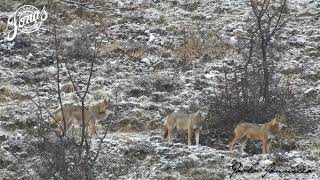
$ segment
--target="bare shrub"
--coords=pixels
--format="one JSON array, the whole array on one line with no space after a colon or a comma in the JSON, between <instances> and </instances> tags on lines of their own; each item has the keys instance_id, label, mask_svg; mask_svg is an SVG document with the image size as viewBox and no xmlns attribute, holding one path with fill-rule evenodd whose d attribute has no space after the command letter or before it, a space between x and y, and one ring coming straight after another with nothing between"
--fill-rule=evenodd
<instances>
[{"instance_id":1,"label":"bare shrub","mask_svg":"<svg viewBox=\"0 0 320 180\"><path fill-rule=\"evenodd\" d=\"M224 78L219 79L221 83L217 86L217 92L214 97L209 98L207 103L211 104L209 116L210 121L209 126L216 130L214 133L218 135L227 142L233 135L234 128L241 122L264 123L269 122L276 112L282 112L291 119L296 119L292 110L299 103L291 92L291 85L278 80L274 79L273 84L270 89L270 99L268 105L265 104L261 97L261 92L256 90L260 87L261 82L263 82L263 76L258 74L256 70L250 68L246 73L240 64L235 63L231 66L224 66ZM289 137L293 132L289 131L286 136ZM288 139L291 141L292 137ZM293 144L289 146L294 146Z\"/></svg>"},{"instance_id":2,"label":"bare shrub","mask_svg":"<svg viewBox=\"0 0 320 180\"><path fill-rule=\"evenodd\" d=\"M276 66L282 53L278 49L285 50L277 45L277 37L287 22L282 15L282 8L285 1L280 4L280 8L267 0L263 0L261 4L255 4L251 0L251 5L254 17L250 17L244 33L238 34L237 52L241 58L231 62L226 62L223 69L224 75L221 79L219 76L219 82L215 96L210 98L211 108L209 115L210 123L207 125L217 130L214 133L227 144L233 134L234 128L241 122L264 123L269 122L276 112L283 112L291 120L296 119L293 111L299 102L291 91L291 85L283 78L278 78L273 75L277 73ZM296 148L292 131L293 130L289 130L283 133L284 137L288 139L286 144L278 144L278 146L286 146L285 149L292 149Z\"/></svg>"},{"instance_id":3,"label":"bare shrub","mask_svg":"<svg viewBox=\"0 0 320 180\"><path fill-rule=\"evenodd\" d=\"M177 63L182 65L191 64L201 55L201 51L203 43L201 38L195 35L192 35L188 37L185 37L183 41L184 41L182 45L175 50L177 57Z\"/></svg>"},{"instance_id":4,"label":"bare shrub","mask_svg":"<svg viewBox=\"0 0 320 180\"><path fill-rule=\"evenodd\" d=\"M54 118L50 111L45 107L43 102L36 102L32 100L37 107L36 113L39 125L35 132L35 136L41 140L35 143L35 151L40 152L39 154L41 161L36 165L43 168L36 168L37 173L44 179L48 179L52 178L57 179L93 179L103 170L97 166L97 160L99 156L101 148L101 144L106 134L106 132L101 138L99 137L100 142L96 148L93 148L93 142L87 131L84 115L86 106L85 103L85 99L88 93L91 80L93 73L94 63L96 59L96 49L91 50L86 54L77 54L77 52L82 53L81 48L91 49L90 48L77 44L78 40L74 40L76 48L80 51L72 51L73 53L69 54L69 58L81 58L84 62L89 64L89 68L87 80L84 85L85 89L81 91L74 88L76 94L80 99L82 115L81 131L80 136L70 136L66 134L66 128L66 123L64 113L64 107L60 85L61 77L60 73L61 63L64 62L67 69L67 73L73 87L77 87L70 68L67 64L71 62L61 61L67 56L63 52L57 36L56 29L54 29L54 43L56 52L57 78L57 89L58 101L62 112L63 124L58 124L58 128L60 128L63 134L57 133L53 133L53 129L46 123L49 115L52 121ZM86 36L89 33L85 33L80 37L84 37L83 44L90 46L92 45L92 40Z\"/></svg>"},{"instance_id":5,"label":"bare shrub","mask_svg":"<svg viewBox=\"0 0 320 180\"><path fill-rule=\"evenodd\" d=\"M99 55L101 56L114 57L118 57L124 54L124 50L122 50L120 41L114 41L116 42L108 43L109 44L104 43L99 45L99 50L100 48Z\"/></svg>"},{"instance_id":6,"label":"bare shrub","mask_svg":"<svg viewBox=\"0 0 320 180\"><path fill-rule=\"evenodd\" d=\"M313 128L315 127L314 131L310 132L306 134L304 134L305 136L299 140L297 141L299 149L304 150L302 151L309 152L307 153L311 155L309 156L315 159L320 159L320 125L314 125ZM306 137L307 135L307 139L306 141Z\"/></svg>"},{"instance_id":7,"label":"bare shrub","mask_svg":"<svg viewBox=\"0 0 320 180\"><path fill-rule=\"evenodd\" d=\"M262 60L261 64L262 68L263 81L261 82L260 89L264 102L268 103L270 96L269 90L272 83L272 72L269 71L273 63L271 62L276 59L272 55L271 50L275 45L277 41L273 40L277 38L283 28L287 24L288 19L285 13L286 6L287 4L287 0L278 0L274 1L266 0L258 1L254 0L250 0L250 4L253 14L250 18L249 26L247 30L250 35L248 36L250 40L252 45L258 50L259 54L258 58ZM252 48L251 48L249 59L252 57Z\"/></svg>"},{"instance_id":8,"label":"bare shrub","mask_svg":"<svg viewBox=\"0 0 320 180\"><path fill-rule=\"evenodd\" d=\"M295 127L288 127L290 128L286 128L281 131L280 134L278 141L275 143L280 145L278 146L281 147L282 150L288 151L293 150L299 148L300 148L300 146L298 142L301 137L302 136L299 136Z\"/></svg>"}]
</instances>

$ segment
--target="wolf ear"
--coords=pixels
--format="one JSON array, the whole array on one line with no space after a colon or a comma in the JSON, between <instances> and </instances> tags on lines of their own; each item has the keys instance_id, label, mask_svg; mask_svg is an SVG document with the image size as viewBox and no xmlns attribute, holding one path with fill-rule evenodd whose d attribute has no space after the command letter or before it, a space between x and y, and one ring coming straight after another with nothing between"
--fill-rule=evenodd
<instances>
[{"instance_id":1,"label":"wolf ear","mask_svg":"<svg viewBox=\"0 0 320 180\"><path fill-rule=\"evenodd\" d=\"M201 120L204 121L205 120L205 116L203 112L198 111L198 113L197 111L198 115L200 115Z\"/></svg>"},{"instance_id":2,"label":"wolf ear","mask_svg":"<svg viewBox=\"0 0 320 180\"><path fill-rule=\"evenodd\" d=\"M104 100L104 104L107 104L107 100L105 98Z\"/></svg>"},{"instance_id":3,"label":"wolf ear","mask_svg":"<svg viewBox=\"0 0 320 180\"><path fill-rule=\"evenodd\" d=\"M110 104L111 101L109 97L108 100L104 99L104 103L107 105Z\"/></svg>"},{"instance_id":4,"label":"wolf ear","mask_svg":"<svg viewBox=\"0 0 320 180\"><path fill-rule=\"evenodd\" d=\"M207 119L208 115L209 114L203 114L202 119L203 117L203 121L205 121Z\"/></svg>"}]
</instances>

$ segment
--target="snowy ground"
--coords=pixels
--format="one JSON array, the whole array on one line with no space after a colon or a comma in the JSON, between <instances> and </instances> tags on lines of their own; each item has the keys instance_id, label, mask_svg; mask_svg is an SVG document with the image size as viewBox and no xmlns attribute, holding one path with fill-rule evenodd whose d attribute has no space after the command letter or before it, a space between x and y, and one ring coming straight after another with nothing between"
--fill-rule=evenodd
<instances>
[{"instance_id":1,"label":"snowy ground","mask_svg":"<svg viewBox=\"0 0 320 180\"><path fill-rule=\"evenodd\" d=\"M104 43L99 51L101 58L97 61L87 102L91 102L107 96L115 103L117 88L118 118L112 122L105 118L98 123L98 130L107 127L110 131L104 142L100 162L112 162L106 167L107 171L99 176L100 179L261 179L267 167L274 162L276 170L286 170L304 166L313 172L308 174L280 173L268 173L264 179L320 179L319 157L302 148L289 152L264 155L252 155L227 152L226 144L222 144L218 147L196 146L189 147L184 144L176 143L170 146L162 138L162 126L164 117L167 110L187 110L203 101L206 94L215 94L218 80L222 75L224 62L237 61L238 55L231 53L208 61L195 64L191 69L182 71L174 78L176 56L174 50L183 40L181 31L196 31L200 28L205 33L216 32L230 44L237 42L232 32L241 29L248 14L249 8L243 0L159 1L144 0L134 1L112 0L104 6L97 5L93 7L98 13L89 9L80 17L75 4L55 2L56 11L50 11L49 16L65 8L71 12L60 15L68 22L68 26L58 26L60 36L76 36L77 29L86 25L103 29L98 36ZM15 41L9 43L0 38L0 89L6 86L12 93L6 94L0 91L0 175L9 179L16 179L16 177L29 177L28 172L33 175L32 163L37 162L36 156L31 156L26 153L28 146L33 140L28 130L36 128L39 124L35 119L34 105L28 98L43 102L52 113L58 106L56 98L56 68L54 62L54 49L52 43L53 36L47 30L54 26L49 22L43 24L41 31L30 36L18 34ZM282 34L283 43L287 47L277 67L281 73L275 75L285 79L288 72L293 72L291 82L292 91L302 101L297 110L305 116L306 124L310 123L315 131L320 115L320 2L313 0L290 0L288 6L293 16ZM237 161L247 167L259 161L257 168L263 172L232 174L232 166ZM82 63L76 62L74 76L84 79L87 74L86 68L80 68ZM135 49L144 51L140 61L132 60L126 52ZM63 93L64 103L75 103L75 93ZM22 4L14 1L11 11L0 10L0 18L11 12ZM66 68L62 68L62 84L68 83ZM311 136L302 134L302 144L309 142ZM72 44L66 41L62 43L67 47L65 51L72 50ZM105 28L98 25L102 22L106 23ZM200 82L202 89L197 88ZM93 18L94 12L97 18Z\"/></svg>"}]
</instances>

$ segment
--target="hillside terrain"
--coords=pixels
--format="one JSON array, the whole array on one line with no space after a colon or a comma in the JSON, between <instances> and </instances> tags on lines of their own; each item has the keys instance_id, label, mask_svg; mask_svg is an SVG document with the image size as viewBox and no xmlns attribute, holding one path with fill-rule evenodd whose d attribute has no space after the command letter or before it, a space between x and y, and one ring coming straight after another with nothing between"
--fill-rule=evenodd
<instances>
[{"instance_id":1,"label":"hillside terrain","mask_svg":"<svg viewBox=\"0 0 320 180\"><path fill-rule=\"evenodd\" d=\"M83 3L67 0L39 1L10 1L6 0L0 3L0 24L6 24L7 17L22 5L29 4L40 8L46 6L49 18L41 25L39 31L29 34L18 33L13 41L5 41L6 33L0 26L0 175L0 179L43 179L40 172L45 170L40 161L41 153L35 150L36 144L42 141L37 133L43 122L49 125L50 115L44 115L44 122L39 121L38 107L35 103L45 106L48 111L53 113L58 109L56 51L54 29L60 46L59 56L64 56L81 93L85 90L85 84L90 71L89 63L81 58L95 49L96 55L91 83L85 102L90 104L103 98L110 99L112 105L105 116L97 122L98 135L102 136L106 131L97 165L102 171L95 179L264 179L320 179L320 50L320 0L288 0L289 20L278 37L281 47L281 55L275 66L274 78L281 84L290 84L290 92L298 103L293 109L299 120L288 118L288 126L293 129L294 142L276 143L271 154L261 154L260 144L251 142L248 146L248 153L230 152L227 147L235 127L220 127L221 121L213 115L206 119L206 124L200 134L200 146L187 146L183 133L178 130L173 144L168 144L163 138L163 125L165 117L172 111L192 112L205 109L209 113L211 100L223 93L220 86L226 67L232 69L234 64L240 63L244 60L239 52L240 42L239 33L244 32L251 9L248 2L244 0L99 0ZM248 168L258 162L256 168L261 171L253 173L233 173L235 166L240 163ZM64 104L80 104L75 92L62 92L62 100ZM67 68L62 62L60 66L61 86L70 84ZM283 173L267 171L274 162L274 169L281 171L304 168L311 173ZM97 150L100 143L98 139L92 139L92 149ZM96 40L99 44L89 43L90 47L86 47L88 40ZM194 43L190 47L184 46L187 39ZM182 59L193 61L180 66ZM54 132L49 136L54 138ZM201 44L201 51L197 51Z\"/></svg>"}]
</instances>

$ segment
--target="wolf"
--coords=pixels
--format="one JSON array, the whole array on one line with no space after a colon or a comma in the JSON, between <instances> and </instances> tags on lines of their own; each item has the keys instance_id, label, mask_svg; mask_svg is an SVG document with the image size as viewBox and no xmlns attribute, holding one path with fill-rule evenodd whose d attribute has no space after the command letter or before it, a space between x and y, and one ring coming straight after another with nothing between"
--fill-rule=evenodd
<instances>
[{"instance_id":1,"label":"wolf","mask_svg":"<svg viewBox=\"0 0 320 180\"><path fill-rule=\"evenodd\" d=\"M247 140L250 139L262 141L262 150L263 154L269 153L270 151L272 138L273 140L283 127L286 127L285 122L286 124L287 119L285 115L281 113L277 113L274 117L270 122L264 124L248 123L242 123L237 126L234 131L235 136L229 146L231 152L233 149L235 144L240 142L241 146L241 153L244 150Z\"/></svg>"},{"instance_id":2,"label":"wolf","mask_svg":"<svg viewBox=\"0 0 320 180\"><path fill-rule=\"evenodd\" d=\"M68 105L67 105L63 107L63 111L66 127L67 128L64 127L62 111L61 109L57 110L55 113L54 119L52 119L51 123L51 127L55 128L59 125L61 131L60 132L61 135L69 130L72 125L82 125L82 106ZM96 128L96 119L100 118L100 117L105 115L106 111L110 106L110 98L108 101L105 99L98 102L91 106L87 107L84 108L84 115L85 127L87 131L89 127L91 137L92 135L97 135Z\"/></svg>"},{"instance_id":3,"label":"wolf","mask_svg":"<svg viewBox=\"0 0 320 180\"><path fill-rule=\"evenodd\" d=\"M188 134L188 145L191 145L191 142L192 132L195 131L196 145L199 145L199 137L200 131L205 118L204 117L199 110L197 112L190 114L186 114L179 112L173 112L166 117L164 124L164 136L165 140L167 138L169 143L172 143L172 135L173 129L177 128L178 129L187 130Z\"/></svg>"}]
</instances>

